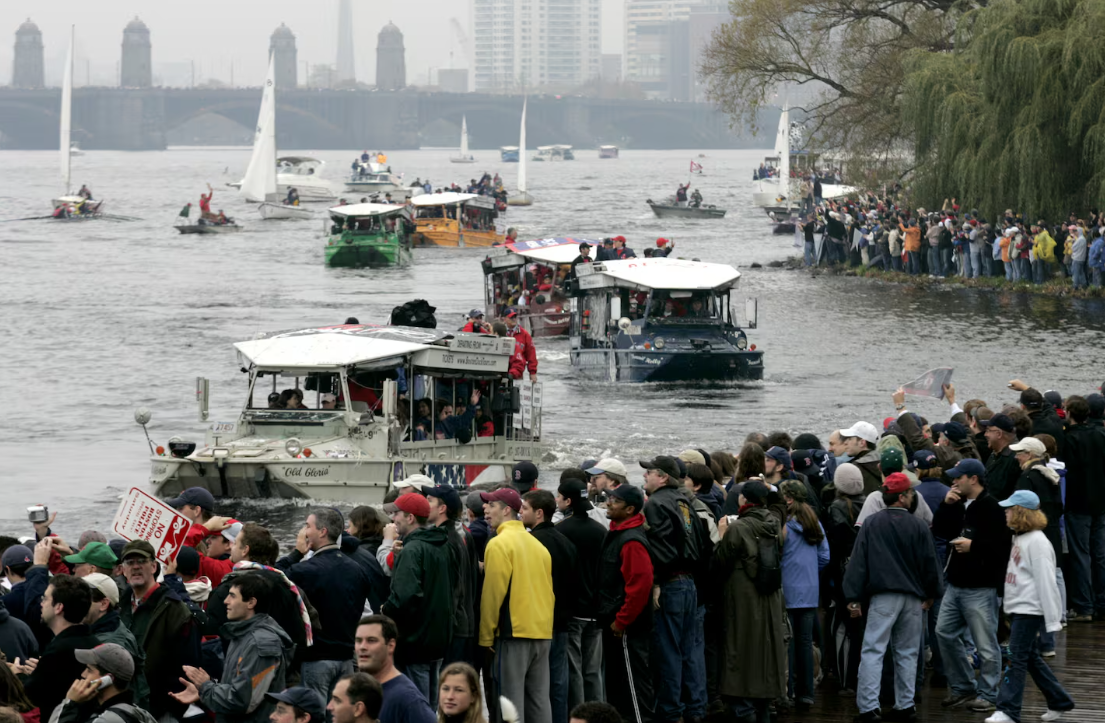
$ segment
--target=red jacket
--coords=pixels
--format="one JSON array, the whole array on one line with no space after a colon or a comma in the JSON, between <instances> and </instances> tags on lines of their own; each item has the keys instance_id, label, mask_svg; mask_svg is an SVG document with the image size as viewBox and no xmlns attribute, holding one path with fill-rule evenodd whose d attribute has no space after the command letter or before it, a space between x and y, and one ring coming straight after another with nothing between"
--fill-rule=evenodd
<instances>
[{"instance_id":1,"label":"red jacket","mask_svg":"<svg viewBox=\"0 0 1105 723\"><path fill-rule=\"evenodd\" d=\"M509 374L514 379L521 379L524 373L526 365L525 346L520 340L516 339L514 352L511 356L509 363Z\"/></svg>"},{"instance_id":2,"label":"red jacket","mask_svg":"<svg viewBox=\"0 0 1105 723\"><path fill-rule=\"evenodd\" d=\"M229 559L223 560L215 559L200 553L200 558L199 575L208 578L211 583L212 589L217 588L222 579L233 570L233 561Z\"/></svg>"},{"instance_id":3,"label":"red jacket","mask_svg":"<svg viewBox=\"0 0 1105 723\"><path fill-rule=\"evenodd\" d=\"M621 572L625 582L625 602L615 617L615 623L619 629L625 630L633 623L649 603L654 578L652 562L648 552L643 545L636 541L631 540L623 545L621 552ZM639 513L620 523L611 523L610 530L617 530L643 526L645 522L644 514Z\"/></svg>"},{"instance_id":4,"label":"red jacket","mask_svg":"<svg viewBox=\"0 0 1105 723\"><path fill-rule=\"evenodd\" d=\"M521 353L530 374L536 374L538 364L536 350L531 335L519 325L512 330L508 332L518 343L522 347L519 351L516 347L516 354Z\"/></svg>"},{"instance_id":5,"label":"red jacket","mask_svg":"<svg viewBox=\"0 0 1105 723\"><path fill-rule=\"evenodd\" d=\"M198 523L193 523L186 536L183 545L190 547L195 547L202 542L209 536L217 533L212 532L203 525Z\"/></svg>"}]
</instances>

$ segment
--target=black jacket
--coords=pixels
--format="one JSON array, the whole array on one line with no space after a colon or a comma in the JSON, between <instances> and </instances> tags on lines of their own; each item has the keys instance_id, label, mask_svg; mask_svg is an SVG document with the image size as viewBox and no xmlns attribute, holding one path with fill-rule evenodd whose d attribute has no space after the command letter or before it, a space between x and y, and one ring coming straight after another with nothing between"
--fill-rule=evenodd
<instances>
[{"instance_id":1,"label":"black jacket","mask_svg":"<svg viewBox=\"0 0 1105 723\"><path fill-rule=\"evenodd\" d=\"M601 551L608 529L590 517L583 510L569 515L556 525L556 529L562 533L575 547L578 554L577 560L578 588L573 594L574 605L573 616L585 619L595 619L595 612L598 578L601 562Z\"/></svg>"},{"instance_id":2,"label":"black jacket","mask_svg":"<svg viewBox=\"0 0 1105 723\"><path fill-rule=\"evenodd\" d=\"M468 530L474 540L479 561L483 561L486 547L491 534L488 522L483 518L478 518L468 523Z\"/></svg>"},{"instance_id":3,"label":"black jacket","mask_svg":"<svg viewBox=\"0 0 1105 723\"><path fill-rule=\"evenodd\" d=\"M354 652L354 640L357 624L363 614L365 602L370 592L370 583L361 566L334 546L326 546L305 561L297 549L278 561L276 567L285 572L289 579L307 594L318 612L322 628L313 631L314 643L305 653L302 661L336 660L340 661L351 660Z\"/></svg>"},{"instance_id":4,"label":"black jacket","mask_svg":"<svg viewBox=\"0 0 1105 723\"><path fill-rule=\"evenodd\" d=\"M932 537L925 523L904 508L887 508L867 518L859 530L843 580L844 598L848 601L861 601L865 604L872 596L882 593L900 593L912 595L922 600L938 598L942 593L941 576Z\"/></svg>"},{"instance_id":5,"label":"black jacket","mask_svg":"<svg viewBox=\"0 0 1105 723\"><path fill-rule=\"evenodd\" d=\"M350 557L362 567L369 580L370 585L368 598L369 604L374 611L380 610L390 593L390 579L384 572L376 556L376 552L380 546L380 542L376 542L374 547L372 541L359 539L347 533L343 533L340 541L341 551Z\"/></svg>"},{"instance_id":6,"label":"black jacket","mask_svg":"<svg viewBox=\"0 0 1105 723\"><path fill-rule=\"evenodd\" d=\"M1066 465L1066 511L1082 515L1098 515L1105 514L1105 429L1086 423L1073 425L1067 429L1061 459Z\"/></svg>"},{"instance_id":7,"label":"black jacket","mask_svg":"<svg viewBox=\"0 0 1105 723\"><path fill-rule=\"evenodd\" d=\"M478 635L479 621L476 614L479 566L475 542L468 530L450 519L441 525L447 534L455 580L454 593L453 638L472 638Z\"/></svg>"},{"instance_id":8,"label":"black jacket","mask_svg":"<svg viewBox=\"0 0 1105 723\"><path fill-rule=\"evenodd\" d=\"M1030 490L1040 498L1040 510L1047 516L1047 525L1044 532L1054 549L1056 566L1061 566L1063 559L1063 549L1060 525L1063 508L1063 503L1058 473L1041 463L1023 472L1018 481L1016 489Z\"/></svg>"},{"instance_id":9,"label":"black jacket","mask_svg":"<svg viewBox=\"0 0 1105 723\"><path fill-rule=\"evenodd\" d=\"M666 486L658 489L649 496L643 510L647 525L647 532L652 560L654 566L655 584L662 585L678 574L694 574L703 551L698 549L699 535L694 526L706 524L698 516L690 502L676 486Z\"/></svg>"},{"instance_id":10,"label":"black jacket","mask_svg":"<svg viewBox=\"0 0 1105 723\"><path fill-rule=\"evenodd\" d=\"M1065 434L1063 423L1050 403L1044 402L1043 408L1029 412L1028 415L1032 422L1032 435L1047 434L1055 439L1057 450L1062 450L1064 446Z\"/></svg>"},{"instance_id":11,"label":"black jacket","mask_svg":"<svg viewBox=\"0 0 1105 723\"><path fill-rule=\"evenodd\" d=\"M546 521L535 526L530 532L550 552L553 589L555 599L554 610L554 631L565 632L569 621L574 611L573 597L578 589L577 547L550 522Z\"/></svg>"},{"instance_id":12,"label":"black jacket","mask_svg":"<svg viewBox=\"0 0 1105 723\"><path fill-rule=\"evenodd\" d=\"M73 652L78 649L92 649L100 643L86 625L77 625L68 628L60 633L46 646L35 670L24 682L26 692L31 701L40 708L42 721L48 721L55 707L61 703L73 683L85 669L85 664L78 662Z\"/></svg>"},{"instance_id":13,"label":"black jacket","mask_svg":"<svg viewBox=\"0 0 1105 723\"><path fill-rule=\"evenodd\" d=\"M29 626L38 643L38 650L44 650L53 636L51 632L41 620L41 599L49 584L50 573L45 565L35 565L27 570L25 581L14 585L9 593L3 596L0 600L13 618L23 621Z\"/></svg>"},{"instance_id":14,"label":"black jacket","mask_svg":"<svg viewBox=\"0 0 1105 723\"><path fill-rule=\"evenodd\" d=\"M986 490L1000 502L1008 498L1016 488L1021 472L1019 464L1015 458L1015 453L1007 447L997 453L992 452L986 464Z\"/></svg>"},{"instance_id":15,"label":"black jacket","mask_svg":"<svg viewBox=\"0 0 1105 723\"><path fill-rule=\"evenodd\" d=\"M24 621L12 616L4 605L0 601L0 650L5 656L7 661L14 662L17 657L22 661L38 657L38 643L30 628Z\"/></svg>"},{"instance_id":16,"label":"black jacket","mask_svg":"<svg viewBox=\"0 0 1105 723\"><path fill-rule=\"evenodd\" d=\"M996 497L985 489L968 507L963 499L954 504L942 503L934 513L932 533L949 541L962 537L969 538L971 543L970 551L960 554L949 544L949 557L946 569L946 579L949 584L962 588L1003 588L1013 535L1006 525L1004 510Z\"/></svg>"}]
</instances>

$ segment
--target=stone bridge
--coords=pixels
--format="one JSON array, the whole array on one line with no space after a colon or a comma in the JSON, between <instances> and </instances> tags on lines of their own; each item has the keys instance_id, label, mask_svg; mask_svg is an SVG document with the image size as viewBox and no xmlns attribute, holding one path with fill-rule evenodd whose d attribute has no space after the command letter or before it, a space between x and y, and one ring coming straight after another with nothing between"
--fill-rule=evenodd
<instances>
[{"instance_id":1,"label":"stone bridge","mask_svg":"<svg viewBox=\"0 0 1105 723\"><path fill-rule=\"evenodd\" d=\"M451 134L456 139L462 116L466 116L472 149L482 149L517 144L522 97L482 94L316 90L281 91L277 97L278 147L306 149L413 149ZM764 138L753 139L748 131L730 130L727 118L707 104L546 96L529 97L527 128L527 146L565 143L584 148L610 142L624 147L658 149L686 148L690 149L752 147L763 145ZM261 89L158 89L78 88L73 93L73 138L85 149L154 150L165 149L170 132L202 117L219 116L241 126L245 138L256 123ZM57 149L60 90L22 90L1 88L0 93L0 130L6 148ZM774 128L776 120L764 117L760 127Z\"/></svg>"}]
</instances>

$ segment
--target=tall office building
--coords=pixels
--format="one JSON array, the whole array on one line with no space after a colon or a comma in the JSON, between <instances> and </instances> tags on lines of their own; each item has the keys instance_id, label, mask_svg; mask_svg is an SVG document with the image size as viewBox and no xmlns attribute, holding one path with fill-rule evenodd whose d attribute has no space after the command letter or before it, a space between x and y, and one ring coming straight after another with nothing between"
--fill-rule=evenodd
<instances>
[{"instance_id":1,"label":"tall office building","mask_svg":"<svg viewBox=\"0 0 1105 723\"><path fill-rule=\"evenodd\" d=\"M151 56L152 50L149 28L136 16L125 28L122 44L122 53L120 71L120 85L125 88L148 88L152 86L152 67Z\"/></svg>"},{"instance_id":2,"label":"tall office building","mask_svg":"<svg viewBox=\"0 0 1105 723\"><path fill-rule=\"evenodd\" d=\"M475 50L475 88L479 91L511 91L552 85L566 88L584 83L599 76L601 72L601 0L472 0L472 22Z\"/></svg>"},{"instance_id":3,"label":"tall office building","mask_svg":"<svg viewBox=\"0 0 1105 723\"><path fill-rule=\"evenodd\" d=\"M15 44L11 85L17 88L37 89L44 87L44 52L41 32L36 24L29 19L17 28Z\"/></svg>"},{"instance_id":4,"label":"tall office building","mask_svg":"<svg viewBox=\"0 0 1105 723\"><path fill-rule=\"evenodd\" d=\"M639 85L647 95L654 98L684 101L701 100L705 92L697 77L702 54L714 29L731 18L727 5L715 0L627 0L625 24L625 80Z\"/></svg>"},{"instance_id":5,"label":"tall office building","mask_svg":"<svg viewBox=\"0 0 1105 723\"><path fill-rule=\"evenodd\" d=\"M270 40L270 53L273 57L274 62L275 84L277 89L295 89L297 85L297 57L296 38L290 29L283 22L272 34Z\"/></svg>"},{"instance_id":6,"label":"tall office building","mask_svg":"<svg viewBox=\"0 0 1105 723\"><path fill-rule=\"evenodd\" d=\"M378 34L376 74L376 86L378 90L402 90L406 85L405 52L403 34L393 23L389 22Z\"/></svg>"},{"instance_id":7,"label":"tall office building","mask_svg":"<svg viewBox=\"0 0 1105 723\"><path fill-rule=\"evenodd\" d=\"M355 82L356 78L354 54L354 32L353 23L352 0L340 0L338 26L337 65L336 63L337 76L336 80L340 83L344 81Z\"/></svg>"}]
</instances>

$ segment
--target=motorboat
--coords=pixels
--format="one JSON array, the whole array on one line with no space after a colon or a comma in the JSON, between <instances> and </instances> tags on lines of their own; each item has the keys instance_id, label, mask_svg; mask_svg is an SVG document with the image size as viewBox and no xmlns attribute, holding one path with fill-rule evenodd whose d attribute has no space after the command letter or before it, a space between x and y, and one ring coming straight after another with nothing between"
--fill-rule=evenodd
<instances>
[{"instance_id":1,"label":"motorboat","mask_svg":"<svg viewBox=\"0 0 1105 723\"><path fill-rule=\"evenodd\" d=\"M517 159L519 163L517 189L508 193L507 200L508 206L531 206L534 201L533 196L527 192L527 183L525 149L526 145L526 114L528 99L524 99L521 117L519 139L520 146Z\"/></svg>"},{"instance_id":2,"label":"motorboat","mask_svg":"<svg viewBox=\"0 0 1105 723\"><path fill-rule=\"evenodd\" d=\"M681 205L674 198L670 197L659 203L653 202L650 198L646 202L657 217L666 218L690 218L694 219L715 218L725 217L726 209L721 209L712 204L695 206L686 204Z\"/></svg>"},{"instance_id":3,"label":"motorboat","mask_svg":"<svg viewBox=\"0 0 1105 723\"><path fill-rule=\"evenodd\" d=\"M212 223L201 219L194 223L177 224L175 227L181 235L197 235L234 233L240 231L243 227L233 222L224 224Z\"/></svg>"},{"instance_id":4,"label":"motorboat","mask_svg":"<svg viewBox=\"0 0 1105 723\"><path fill-rule=\"evenodd\" d=\"M326 265L333 267L407 266L413 261L411 234L412 227L410 210L406 206L375 203L356 204L337 206L329 209L329 226L325 255Z\"/></svg>"},{"instance_id":5,"label":"motorboat","mask_svg":"<svg viewBox=\"0 0 1105 723\"><path fill-rule=\"evenodd\" d=\"M601 145L598 150L598 157L601 159L615 159L619 158L619 148L614 145Z\"/></svg>"},{"instance_id":6,"label":"motorboat","mask_svg":"<svg viewBox=\"0 0 1105 723\"><path fill-rule=\"evenodd\" d=\"M491 249L482 264L485 280L485 313L490 318L501 318L509 307L517 310L519 323L534 337L563 336L567 334L569 322L568 298L565 287L571 263L579 254L579 245L586 240L573 238L547 238L509 244ZM594 249L601 246L601 241L587 241Z\"/></svg>"},{"instance_id":7,"label":"motorboat","mask_svg":"<svg viewBox=\"0 0 1105 723\"><path fill-rule=\"evenodd\" d=\"M792 133L801 133L800 125L789 122L789 107L784 103L780 118L773 155L765 158L762 168L768 177L760 178L760 168L755 172L753 198L753 205L763 208L768 212L786 211L800 205L799 190L801 179L791 173L792 167L796 168L797 176L804 176L812 172L819 155L807 151L795 152L790 148ZM834 199L858 192L855 187L841 184L827 184L822 181L822 199Z\"/></svg>"},{"instance_id":8,"label":"motorboat","mask_svg":"<svg viewBox=\"0 0 1105 723\"><path fill-rule=\"evenodd\" d=\"M85 156L85 151L81 150L76 142L72 142L70 146L70 157L76 157Z\"/></svg>"},{"instance_id":9,"label":"motorboat","mask_svg":"<svg viewBox=\"0 0 1105 723\"><path fill-rule=\"evenodd\" d=\"M519 162L520 158L520 150L518 146L503 146L500 148L501 160L503 162Z\"/></svg>"},{"instance_id":10,"label":"motorboat","mask_svg":"<svg viewBox=\"0 0 1105 723\"><path fill-rule=\"evenodd\" d=\"M352 172L345 184L346 190L361 193L380 193L399 190L403 188L401 175L393 174L389 166L377 162L371 161L367 163L358 163L358 170Z\"/></svg>"},{"instance_id":11,"label":"motorboat","mask_svg":"<svg viewBox=\"0 0 1105 723\"><path fill-rule=\"evenodd\" d=\"M315 217L314 210L303 206L285 203L266 202L259 205L258 210L262 219L269 220L308 220Z\"/></svg>"},{"instance_id":12,"label":"motorboat","mask_svg":"<svg viewBox=\"0 0 1105 723\"><path fill-rule=\"evenodd\" d=\"M71 137L72 80L73 74L74 30L71 26L70 44L67 53L63 79L59 129L59 154L61 175L64 183L64 192L52 200L53 216L54 220L89 220L103 217L103 201L91 201L80 195L71 193L71 158L73 154L73 145Z\"/></svg>"},{"instance_id":13,"label":"motorboat","mask_svg":"<svg viewBox=\"0 0 1105 723\"><path fill-rule=\"evenodd\" d=\"M729 297L741 278L738 270L729 265L660 257L597 262L577 265L577 291L570 304L570 358L572 366L584 376L607 382L629 382L757 380L763 378L763 352L750 345L745 330L735 320ZM756 299L748 299L748 329L756 326Z\"/></svg>"},{"instance_id":14,"label":"motorboat","mask_svg":"<svg viewBox=\"0 0 1105 723\"><path fill-rule=\"evenodd\" d=\"M200 422L207 429L201 441L188 441L178 436L156 445L150 439L150 484L160 497L171 497L190 487L202 487L219 498L332 500L350 504L380 505L394 482L419 472L461 490L476 481L506 482L515 462L540 458L541 384L511 380L508 369L515 342L510 338L399 326L343 325L266 333L234 344L238 359L219 379L231 383L234 370L244 372L233 398L245 397L244 407L234 415L209 415L210 384L205 377L195 380ZM302 390L308 409L273 408L268 397L288 388ZM453 435L435 434L442 401L456 409L468 405L455 421ZM476 413L493 422L494 435L482 437L474 432ZM146 429L151 412L140 408L134 418ZM324 394L337 397L334 405L323 401Z\"/></svg>"},{"instance_id":15,"label":"motorboat","mask_svg":"<svg viewBox=\"0 0 1105 723\"><path fill-rule=\"evenodd\" d=\"M497 230L496 221L499 215L499 208L493 198L474 194L446 192L420 195L410 200L413 211L415 229L413 235L413 245L418 246L468 247L487 247L503 243L506 237Z\"/></svg>"},{"instance_id":16,"label":"motorboat","mask_svg":"<svg viewBox=\"0 0 1105 723\"><path fill-rule=\"evenodd\" d=\"M337 196L328 182L321 177L325 162L319 159L303 156L285 156L276 158L277 182L277 194L286 195L289 189L294 187L299 194L301 202L330 203L336 200Z\"/></svg>"},{"instance_id":17,"label":"motorboat","mask_svg":"<svg viewBox=\"0 0 1105 723\"><path fill-rule=\"evenodd\" d=\"M533 156L532 160L540 162L545 161L553 161L574 160L574 155L571 146L563 145L550 145L546 146L538 146L537 153Z\"/></svg>"},{"instance_id":18,"label":"motorboat","mask_svg":"<svg viewBox=\"0 0 1105 723\"><path fill-rule=\"evenodd\" d=\"M467 127L466 124L466 116L462 116L460 147L459 155L450 157L450 162L458 164L468 164L475 163L476 159L469 152Z\"/></svg>"}]
</instances>

